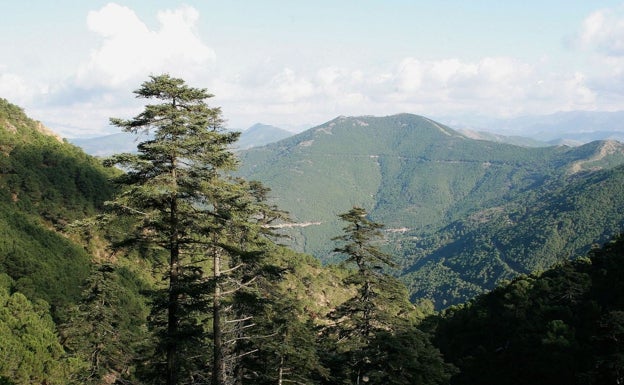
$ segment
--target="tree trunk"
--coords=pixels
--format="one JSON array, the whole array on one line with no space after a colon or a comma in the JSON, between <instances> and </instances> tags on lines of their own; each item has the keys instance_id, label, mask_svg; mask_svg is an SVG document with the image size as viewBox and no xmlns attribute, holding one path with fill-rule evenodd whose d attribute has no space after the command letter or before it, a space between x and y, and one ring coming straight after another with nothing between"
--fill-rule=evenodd
<instances>
[{"instance_id":1,"label":"tree trunk","mask_svg":"<svg viewBox=\"0 0 624 385\"><path fill-rule=\"evenodd\" d=\"M170 210L170 228L171 230L169 246L170 251L169 280L168 303L167 342L167 385L177 385L178 381L178 343L177 345L179 318L178 320L179 296L179 260L180 256L179 243L179 230L177 197L174 192L171 197ZM172 156L172 166L171 175L173 183L177 186L177 174L176 170L177 164L176 156Z\"/></svg>"},{"instance_id":2,"label":"tree trunk","mask_svg":"<svg viewBox=\"0 0 624 385\"><path fill-rule=\"evenodd\" d=\"M215 285L213 303L213 335L214 351L213 371L212 376L213 378L212 385L225 385L225 364L223 348L223 339L221 325L221 291L219 279L221 274L220 269L221 260L218 251L214 249L213 262L214 263L213 270Z\"/></svg>"},{"instance_id":3,"label":"tree trunk","mask_svg":"<svg viewBox=\"0 0 624 385\"><path fill-rule=\"evenodd\" d=\"M179 288L179 252L177 222L177 203L174 198L171 205L171 213L172 229L170 249L169 283L168 300L168 308L167 341L166 345L167 353L167 385L177 385L178 379L178 348L177 344L178 324L178 314L179 300L178 296Z\"/></svg>"},{"instance_id":4,"label":"tree trunk","mask_svg":"<svg viewBox=\"0 0 624 385\"><path fill-rule=\"evenodd\" d=\"M277 384L280 385L284 384L283 383L283 370L284 358L282 357L281 356L280 363L278 370L278 380Z\"/></svg>"}]
</instances>

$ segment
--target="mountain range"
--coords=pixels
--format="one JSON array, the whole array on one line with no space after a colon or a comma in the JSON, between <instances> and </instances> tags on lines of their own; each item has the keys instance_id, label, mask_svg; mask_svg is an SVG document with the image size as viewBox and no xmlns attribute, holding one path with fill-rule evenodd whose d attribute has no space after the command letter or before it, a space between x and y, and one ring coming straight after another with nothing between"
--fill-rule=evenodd
<instances>
[{"instance_id":1,"label":"mountain range","mask_svg":"<svg viewBox=\"0 0 624 385\"><path fill-rule=\"evenodd\" d=\"M616 141L596 141L578 147L556 146L533 148L473 139L449 127L422 116L402 114L386 117L341 117L276 143L242 152L240 174L248 179L257 179L271 188L275 202L290 213L296 222L288 229L294 246L324 261L334 261L331 238L341 230L336 215L354 206L365 207L374 220L385 224L388 242L387 249L397 256L399 266L395 272L408 285L413 299L428 297L439 307L461 302L515 276L546 268L559 261L586 253L592 244L604 242L623 229L624 223L624 167L624 145Z\"/></svg>"},{"instance_id":2,"label":"mountain range","mask_svg":"<svg viewBox=\"0 0 624 385\"><path fill-rule=\"evenodd\" d=\"M116 153L127 152L131 153L136 152L136 147L139 142L144 140L149 137L148 134L135 134L123 132L113 134L88 138L74 138L68 139L71 143L82 148L88 154L102 157L109 156ZM241 135L236 145L236 151L264 145L277 141L292 135L292 132L274 126L258 123L245 130L241 130Z\"/></svg>"},{"instance_id":3,"label":"mountain range","mask_svg":"<svg viewBox=\"0 0 624 385\"><path fill-rule=\"evenodd\" d=\"M552 145L561 144L572 144L577 145L596 140L604 140L608 139L624 141L624 111L563 111L546 115L529 115L510 118L495 118L468 116L454 117L436 117L437 121L444 122L459 130L467 130L475 132L498 135L505 137L521 137Z\"/></svg>"},{"instance_id":4,"label":"mountain range","mask_svg":"<svg viewBox=\"0 0 624 385\"><path fill-rule=\"evenodd\" d=\"M532 115L513 118L492 118L468 116L435 118L440 122L448 122L448 126L471 138L530 147L542 147L558 145L578 146L596 140L613 140L624 141L624 127L621 122L624 121L624 111L608 112L584 111L570 111L546 115ZM120 152L135 152L139 137L124 132L88 138L69 138L70 142L80 147L91 156L106 156ZM235 150L243 150L272 143L291 136L294 132L266 124L258 123L244 130L234 130L242 133Z\"/></svg>"}]
</instances>

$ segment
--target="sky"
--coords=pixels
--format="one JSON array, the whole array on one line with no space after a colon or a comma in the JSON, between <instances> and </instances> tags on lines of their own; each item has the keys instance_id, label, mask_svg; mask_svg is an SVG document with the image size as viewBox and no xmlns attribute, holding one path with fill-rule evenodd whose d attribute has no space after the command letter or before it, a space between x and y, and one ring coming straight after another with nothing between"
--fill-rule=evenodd
<instances>
[{"instance_id":1,"label":"sky","mask_svg":"<svg viewBox=\"0 0 624 385\"><path fill-rule=\"evenodd\" d=\"M151 76L164 73L184 79L189 86L207 89L214 97L207 101L212 107L221 107L229 128L245 129L258 122L293 130L317 126L338 116L385 115L407 112L434 118L489 117L513 117L576 110L603 111L624 110L624 1L530 0L517 1L483 0L361 0L163 1L36 0L4 1L0 1L0 96L25 109L26 113L66 138L91 137L119 132L109 124L109 117L130 118L140 112L146 101L136 99L132 92Z\"/></svg>"}]
</instances>

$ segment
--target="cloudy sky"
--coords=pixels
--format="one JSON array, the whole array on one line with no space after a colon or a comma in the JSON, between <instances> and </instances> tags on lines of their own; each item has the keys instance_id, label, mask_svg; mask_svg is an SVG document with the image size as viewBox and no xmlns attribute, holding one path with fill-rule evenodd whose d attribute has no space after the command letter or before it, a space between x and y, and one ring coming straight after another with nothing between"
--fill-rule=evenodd
<instances>
[{"instance_id":1,"label":"cloudy sky","mask_svg":"<svg viewBox=\"0 0 624 385\"><path fill-rule=\"evenodd\" d=\"M118 132L108 124L109 117L128 118L139 112L144 101L136 100L131 92L152 74L168 73L186 80L189 85L208 89L214 95L209 104L221 107L230 128L244 129L258 122L294 129L315 126L340 115L387 115L406 111L431 117L475 116L505 117L573 110L624 111L624 1L588 0L459 1L357 0L167 1L29 0L0 2L0 96L24 108L29 115L66 137L86 137Z\"/></svg>"}]
</instances>

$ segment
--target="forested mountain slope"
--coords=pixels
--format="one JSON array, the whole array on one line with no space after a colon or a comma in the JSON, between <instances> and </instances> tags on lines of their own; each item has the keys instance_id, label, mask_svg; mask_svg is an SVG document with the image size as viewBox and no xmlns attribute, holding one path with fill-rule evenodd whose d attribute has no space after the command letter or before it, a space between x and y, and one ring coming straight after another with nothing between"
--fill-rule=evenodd
<instances>
[{"instance_id":1,"label":"forested mountain slope","mask_svg":"<svg viewBox=\"0 0 624 385\"><path fill-rule=\"evenodd\" d=\"M113 188L108 179L113 174L77 148L52 135L39 123L28 118L20 108L0 98L0 272L5 272L16 281L15 289L33 298L42 298L57 306L79 298L81 284L88 274L90 258L83 248L58 232L72 221L95 213L112 194Z\"/></svg>"},{"instance_id":2,"label":"forested mountain slope","mask_svg":"<svg viewBox=\"0 0 624 385\"><path fill-rule=\"evenodd\" d=\"M624 240L621 236L601 247L592 250L588 257L561 264L538 275L534 274L519 277L464 305L448 309L430 323L436 335L435 341L445 356L461 370L452 380L451 384L618 384L624 380L624 346L621 342L624 337Z\"/></svg>"},{"instance_id":3,"label":"forested mountain slope","mask_svg":"<svg viewBox=\"0 0 624 385\"><path fill-rule=\"evenodd\" d=\"M426 296L435 299L438 308L464 300L516 274L550 266L552 262L587 250L592 243L603 242L621 229L624 200L619 192L622 175L615 167L624 161L624 145L614 141L593 142L577 148L564 147L529 148L471 139L445 126L420 116L403 114L387 117L342 117L277 143L243 152L241 173L247 178L260 180L272 189L275 201L300 223L291 227L296 246L326 261L333 259L328 235L336 231L335 214L355 205L367 208L374 219L386 225L390 251L401 256L401 267L396 273L404 278L414 297ZM492 231L511 233L500 241L507 249L492 245ZM525 229L524 235L513 233ZM595 199L598 193L604 199Z\"/></svg>"},{"instance_id":4,"label":"forested mountain slope","mask_svg":"<svg viewBox=\"0 0 624 385\"><path fill-rule=\"evenodd\" d=\"M22 110L4 100L0 103L0 304L0 384L45 384L162 383L162 362L152 358L161 355L159 341L172 341L161 336L159 327L168 314L160 305L158 294L168 293L161 274L166 260L161 249L133 242L132 219L112 215L110 210L102 211L104 200L112 201L126 190L111 183L111 177L122 179L128 175L102 166L99 160L86 155L79 149L41 131L39 124L26 117ZM335 384L355 376L350 359L358 356L363 347L376 354L374 364L359 357L360 362L375 366L374 376L390 376L404 381L415 376L427 378L426 384L444 384L454 369L445 363L426 335L416 329L415 325L431 307L419 308L410 303L405 288L394 279L375 272L388 289L376 297L375 318L383 321L384 328L368 331L368 338L381 340L385 345L356 339L346 344L341 332L318 333L331 322L327 314L356 293L353 277L359 274L344 266L323 267L318 260L269 242L264 249L247 247L244 241L255 236L248 227L245 232L228 225L229 236L240 236L239 243L221 243L223 250L218 257L238 255L221 273L239 272L242 282L232 290L219 292L228 309L221 324L229 328L225 339L228 371L246 371L244 376L228 379L228 383L262 384L284 382ZM212 360L216 338L209 331L215 323L208 320L216 307L205 305L210 302L210 285L202 281L191 292L202 300L186 319L198 332L192 335L185 330L175 337L194 341L193 351L183 351L185 363L194 368L192 374L174 383L185 384L206 383L213 369L205 363ZM210 268L212 263L201 255L189 271L193 277L203 268ZM225 194L224 205L240 199L240 208L260 207L258 203ZM241 264L259 256L267 259L254 270ZM402 361L402 370L387 369L390 361ZM241 227L245 226L237 213L227 217ZM353 309L340 323L358 315L360 309ZM200 252L212 252L212 248L201 247ZM338 325L338 330L349 330L348 326ZM262 186L251 184L261 193ZM225 237L210 237L224 242ZM178 298L186 300L188 296L180 294Z\"/></svg>"}]
</instances>

